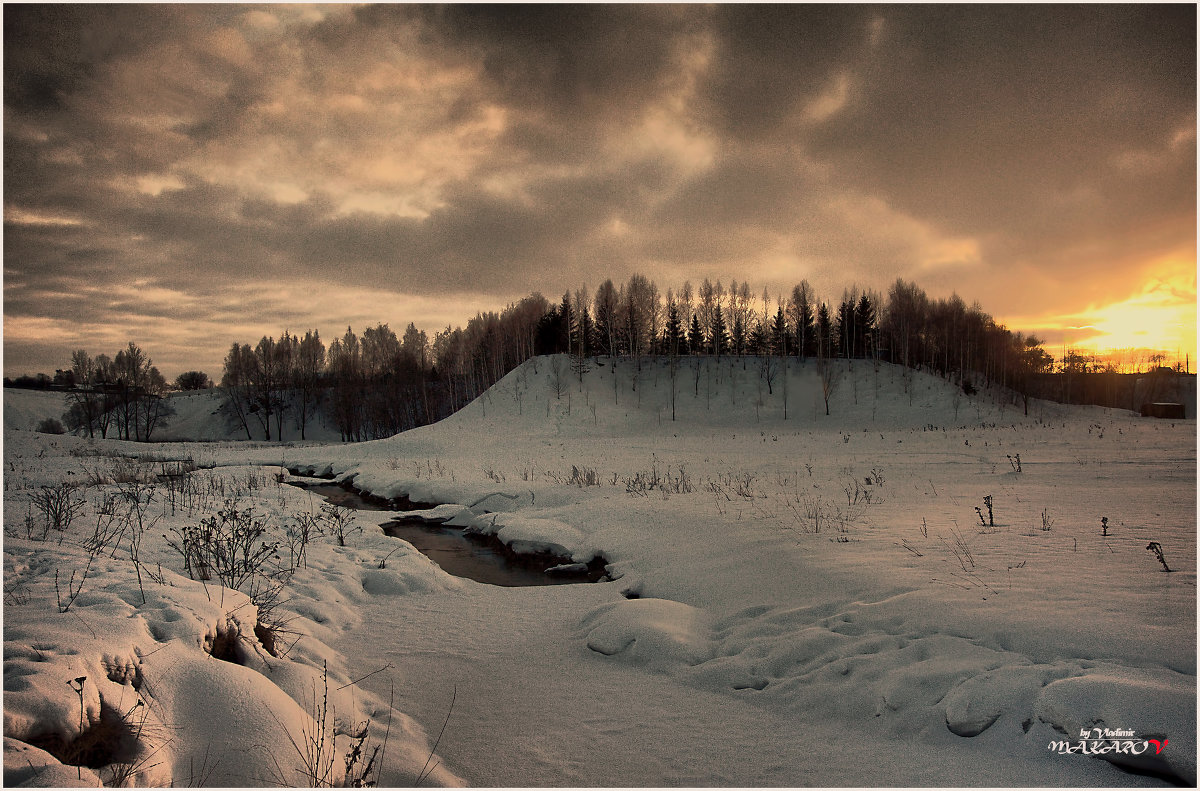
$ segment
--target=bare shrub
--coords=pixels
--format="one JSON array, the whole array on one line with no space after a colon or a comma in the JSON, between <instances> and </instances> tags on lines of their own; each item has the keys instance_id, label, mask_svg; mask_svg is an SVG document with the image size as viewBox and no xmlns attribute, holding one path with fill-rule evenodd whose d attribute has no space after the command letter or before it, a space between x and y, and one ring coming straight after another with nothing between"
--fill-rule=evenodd
<instances>
[{"instance_id":1,"label":"bare shrub","mask_svg":"<svg viewBox=\"0 0 1200 791\"><path fill-rule=\"evenodd\" d=\"M594 468L586 467L580 468L576 465L572 465L570 477L567 479L567 483L581 488L588 486L599 486L600 482L598 473Z\"/></svg>"},{"instance_id":2,"label":"bare shrub","mask_svg":"<svg viewBox=\"0 0 1200 791\"><path fill-rule=\"evenodd\" d=\"M82 592L84 584L87 578L96 555L91 554L76 583L76 570L72 569L70 577L67 581L67 593L65 598L59 586L59 570L55 569L55 587L58 609L60 613L67 613L74 602Z\"/></svg>"},{"instance_id":3,"label":"bare shrub","mask_svg":"<svg viewBox=\"0 0 1200 791\"><path fill-rule=\"evenodd\" d=\"M951 527L951 534L953 539L952 543L948 542L943 538L939 536L943 543L951 552L955 557L964 571L968 571L975 567L975 562L969 546L966 542L960 531Z\"/></svg>"},{"instance_id":4,"label":"bare shrub","mask_svg":"<svg viewBox=\"0 0 1200 791\"><path fill-rule=\"evenodd\" d=\"M119 518L118 507L120 494L102 493L100 503L92 505L96 523L91 536L85 539L83 543L84 548L91 552L98 554L104 551L111 545L114 549L114 553L125 531L127 523Z\"/></svg>"},{"instance_id":5,"label":"bare shrub","mask_svg":"<svg viewBox=\"0 0 1200 791\"><path fill-rule=\"evenodd\" d=\"M346 546L346 536L353 532L363 532L362 526L355 524L355 515L352 509L342 507L332 503L325 503L321 507L326 532L337 540L339 546Z\"/></svg>"},{"instance_id":6,"label":"bare shrub","mask_svg":"<svg viewBox=\"0 0 1200 791\"><path fill-rule=\"evenodd\" d=\"M819 533L826 520L827 507L819 495L804 494L796 497L785 496L784 505L790 512L795 523L800 526L801 532Z\"/></svg>"},{"instance_id":7,"label":"bare shrub","mask_svg":"<svg viewBox=\"0 0 1200 791\"><path fill-rule=\"evenodd\" d=\"M41 420L37 425L36 432L45 434L60 435L65 434L66 430L61 421L56 418L51 417Z\"/></svg>"},{"instance_id":8,"label":"bare shrub","mask_svg":"<svg viewBox=\"0 0 1200 791\"><path fill-rule=\"evenodd\" d=\"M277 566L279 542L268 543L264 538L267 534L267 520L256 515L252 508L239 509L236 500L225 500L225 506L215 515L202 520L199 524L172 529L176 537L163 536L170 547L180 554L184 565L184 570L191 579L210 580L213 574L226 587L239 590L257 576L276 577L281 569Z\"/></svg>"},{"instance_id":9,"label":"bare shrub","mask_svg":"<svg viewBox=\"0 0 1200 791\"><path fill-rule=\"evenodd\" d=\"M1165 560L1161 545L1158 542L1152 541L1147 545L1146 549L1153 552L1166 573L1172 571Z\"/></svg>"},{"instance_id":10,"label":"bare shrub","mask_svg":"<svg viewBox=\"0 0 1200 791\"><path fill-rule=\"evenodd\" d=\"M294 513L292 519L293 523L285 526L285 533L289 540L289 546L291 553L293 567L307 567L306 555L307 551L307 546L315 535L324 535L323 519L309 511Z\"/></svg>"},{"instance_id":11,"label":"bare shrub","mask_svg":"<svg viewBox=\"0 0 1200 791\"><path fill-rule=\"evenodd\" d=\"M328 788L333 786L335 781L334 770L336 754L335 746L334 713L330 707L328 696L327 664L323 662L322 687L319 696L314 683L313 696L310 712L312 727L305 725L298 739L273 712L268 712L284 730L295 751L299 766L293 770L293 774L299 776L301 782L295 782L282 770L274 756L276 779L283 786L304 786L316 788Z\"/></svg>"},{"instance_id":12,"label":"bare shrub","mask_svg":"<svg viewBox=\"0 0 1200 791\"><path fill-rule=\"evenodd\" d=\"M875 501L875 495L870 488L863 488L856 477L842 487L846 496L848 507L853 507L860 503L871 504Z\"/></svg>"},{"instance_id":13,"label":"bare shrub","mask_svg":"<svg viewBox=\"0 0 1200 791\"><path fill-rule=\"evenodd\" d=\"M669 467L665 474L665 485L671 493L680 494L688 494L696 491L690 477L682 465L678 469L678 476L673 476Z\"/></svg>"},{"instance_id":14,"label":"bare shrub","mask_svg":"<svg viewBox=\"0 0 1200 791\"><path fill-rule=\"evenodd\" d=\"M743 473L732 478L732 485L734 493L739 496L748 499L754 497L754 486L755 476L751 473Z\"/></svg>"},{"instance_id":15,"label":"bare shrub","mask_svg":"<svg viewBox=\"0 0 1200 791\"><path fill-rule=\"evenodd\" d=\"M160 516L150 517L149 508L155 498L156 488L154 484L136 481L120 484L120 495L129 503L126 522L128 527L128 541L131 560L135 568L144 605L146 601L142 577L141 547L146 531L153 528Z\"/></svg>"},{"instance_id":16,"label":"bare shrub","mask_svg":"<svg viewBox=\"0 0 1200 791\"><path fill-rule=\"evenodd\" d=\"M645 497L649 491L654 488L654 481L651 475L645 472L638 472L633 475L629 476L624 479L624 483L628 494Z\"/></svg>"},{"instance_id":17,"label":"bare shrub","mask_svg":"<svg viewBox=\"0 0 1200 791\"><path fill-rule=\"evenodd\" d=\"M61 483L54 486L43 486L31 498L32 505L41 514L43 521L43 528L40 539L45 541L51 529L61 532L65 532L77 516L82 512L86 505L86 499L77 493L75 486L67 483Z\"/></svg>"}]
</instances>

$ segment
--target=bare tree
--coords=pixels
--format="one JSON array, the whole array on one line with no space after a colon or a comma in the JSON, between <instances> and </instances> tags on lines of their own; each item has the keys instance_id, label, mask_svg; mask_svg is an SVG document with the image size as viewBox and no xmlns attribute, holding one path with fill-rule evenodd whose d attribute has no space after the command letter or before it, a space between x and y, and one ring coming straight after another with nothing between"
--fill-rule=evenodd
<instances>
[{"instance_id":1,"label":"bare tree","mask_svg":"<svg viewBox=\"0 0 1200 791\"><path fill-rule=\"evenodd\" d=\"M1024 413L1028 417L1033 378L1037 374L1047 372L1052 368L1053 359L1042 347L1042 340L1032 335L1024 338L1018 333L1015 339L1017 352L1014 356L1014 370L1012 378L1015 387L1022 397Z\"/></svg>"},{"instance_id":2,"label":"bare tree","mask_svg":"<svg viewBox=\"0 0 1200 791\"><path fill-rule=\"evenodd\" d=\"M75 388L71 391L70 398L72 405L66 416L65 422L68 428L74 431L86 430L89 437L94 437L104 397L96 390L97 379L96 363L83 348L72 352L72 370L75 381Z\"/></svg>"},{"instance_id":3,"label":"bare tree","mask_svg":"<svg viewBox=\"0 0 1200 791\"><path fill-rule=\"evenodd\" d=\"M584 375L588 370L586 359L590 344L591 322L589 314L590 300L586 284L574 292L573 312L577 319L577 329L575 335L575 345L572 351L572 364L573 370L582 385Z\"/></svg>"},{"instance_id":4,"label":"bare tree","mask_svg":"<svg viewBox=\"0 0 1200 791\"><path fill-rule=\"evenodd\" d=\"M636 363L636 370L640 371L642 357L647 351L658 321L658 299L656 287L643 275L635 273L630 279L624 291L623 312L629 350Z\"/></svg>"},{"instance_id":5,"label":"bare tree","mask_svg":"<svg viewBox=\"0 0 1200 791\"><path fill-rule=\"evenodd\" d=\"M568 366L562 354L553 354L551 358L550 385L551 389L557 400L561 401L562 394L566 391L568 376Z\"/></svg>"},{"instance_id":6,"label":"bare tree","mask_svg":"<svg viewBox=\"0 0 1200 791\"><path fill-rule=\"evenodd\" d=\"M273 337L263 336L253 350L255 363L251 370L252 396L252 404L251 413L255 415L263 429L267 441L271 440L272 415L277 406L278 385L274 378L275 367L276 343Z\"/></svg>"},{"instance_id":7,"label":"bare tree","mask_svg":"<svg viewBox=\"0 0 1200 791\"><path fill-rule=\"evenodd\" d=\"M138 433L142 441L149 442L155 429L161 426L167 418L175 414L175 410L167 398L168 385L165 379L156 367L150 364L148 357L141 387L137 400Z\"/></svg>"},{"instance_id":8,"label":"bare tree","mask_svg":"<svg viewBox=\"0 0 1200 791\"><path fill-rule=\"evenodd\" d=\"M117 428L123 439L130 440L137 439L138 426L137 403L139 389L144 386L148 360L145 354L134 342L130 341L125 349L118 352L114 359L114 372L117 377L117 402L116 406Z\"/></svg>"},{"instance_id":9,"label":"bare tree","mask_svg":"<svg viewBox=\"0 0 1200 791\"><path fill-rule=\"evenodd\" d=\"M320 394L320 379L324 367L325 349L317 330L308 330L297 346L295 364L292 370L292 378L291 387L295 395L295 417L302 441L306 438L306 429L309 422L317 413Z\"/></svg>"},{"instance_id":10,"label":"bare tree","mask_svg":"<svg viewBox=\"0 0 1200 791\"><path fill-rule=\"evenodd\" d=\"M224 360L224 370L221 383L229 419L244 430L248 440L252 438L249 419L252 400L254 353L248 345L234 342Z\"/></svg>"},{"instance_id":11,"label":"bare tree","mask_svg":"<svg viewBox=\"0 0 1200 791\"><path fill-rule=\"evenodd\" d=\"M174 386L177 390L184 391L192 391L208 389L212 384L207 374L202 371L188 371L178 375L174 382Z\"/></svg>"},{"instance_id":12,"label":"bare tree","mask_svg":"<svg viewBox=\"0 0 1200 791\"><path fill-rule=\"evenodd\" d=\"M830 399L837 390L841 380L842 372L836 360L820 355L817 359L817 370L821 385L824 400L826 416L830 415Z\"/></svg>"},{"instance_id":13,"label":"bare tree","mask_svg":"<svg viewBox=\"0 0 1200 791\"><path fill-rule=\"evenodd\" d=\"M363 439L362 398L363 375L360 344L357 336L349 326L342 338L333 340L327 352L329 370L333 386L331 402L334 420L339 429L343 440L354 441Z\"/></svg>"}]
</instances>

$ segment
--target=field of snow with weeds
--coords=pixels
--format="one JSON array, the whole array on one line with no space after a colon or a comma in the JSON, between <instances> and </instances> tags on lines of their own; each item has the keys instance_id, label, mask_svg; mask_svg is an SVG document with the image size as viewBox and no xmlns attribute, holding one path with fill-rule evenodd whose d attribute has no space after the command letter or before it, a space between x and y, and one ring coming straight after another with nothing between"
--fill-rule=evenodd
<instances>
[{"instance_id":1,"label":"field of snow with weeds","mask_svg":"<svg viewBox=\"0 0 1200 791\"><path fill-rule=\"evenodd\" d=\"M263 443L137 444L5 430L5 784L299 785L325 782L507 786L843 785L1122 786L1196 783L1196 422L1144 419L1125 411L1034 402L1027 417L1003 392L968 395L941 379L870 361L840 362L827 416L817 366L795 362L768 388L753 359L685 360L675 374L666 360L599 362L563 386L566 358L537 358L516 369L473 404L441 423L370 443L284 446ZM524 551L552 550L582 564L603 557L612 582L508 589L454 577L378 527L394 513L341 510L286 482L332 477L373 496L439 504L438 516Z\"/></svg>"}]
</instances>

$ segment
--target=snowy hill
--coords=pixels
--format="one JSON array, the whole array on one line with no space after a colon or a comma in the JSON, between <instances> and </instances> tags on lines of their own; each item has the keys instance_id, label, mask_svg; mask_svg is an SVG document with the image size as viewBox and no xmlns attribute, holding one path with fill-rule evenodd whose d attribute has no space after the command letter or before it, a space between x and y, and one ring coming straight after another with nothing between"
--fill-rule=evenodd
<instances>
[{"instance_id":1,"label":"snowy hill","mask_svg":"<svg viewBox=\"0 0 1200 791\"><path fill-rule=\"evenodd\" d=\"M32 390L13 388L3 388L4 429L9 430L33 431L42 420L52 417L61 421L67 407L67 395L61 392Z\"/></svg>"},{"instance_id":2,"label":"snowy hill","mask_svg":"<svg viewBox=\"0 0 1200 791\"><path fill-rule=\"evenodd\" d=\"M1022 410L1009 391L996 390L972 397L944 379L889 364L861 360L836 362L829 400L830 416L826 416L822 382L815 360L788 362L787 388L777 365L770 387L760 373L761 360L753 357L681 358L672 384L670 363L664 358L645 358L639 366L624 358L615 365L608 358L588 359L581 382L566 354L528 360L446 422L508 428L518 418L526 431L608 436L678 431L681 426L758 427L903 427L924 425L945 415L956 424L1021 420ZM226 420L219 389L170 393L169 400L176 413L154 435L155 441L245 441L245 432ZM6 388L3 393L5 429L31 430L47 417L61 419L69 404L68 395L58 392ZM309 441L339 441L339 432L319 419L305 430ZM1062 406L1034 400L1035 416L1062 414ZM291 420L285 422L283 442L299 441L299 431ZM263 440L262 427L251 425L253 440Z\"/></svg>"},{"instance_id":3,"label":"snowy hill","mask_svg":"<svg viewBox=\"0 0 1200 791\"><path fill-rule=\"evenodd\" d=\"M991 390L971 397L945 379L891 364L860 360L831 362L829 416L826 412L823 382L816 360L789 360L786 387L782 372L777 372L770 387L760 372L762 361L755 357L681 358L672 384L671 366L667 358L645 358L640 365L623 358L615 366L606 358L589 362L581 381L572 371L566 355L532 358L447 421L499 427L518 420L525 429L541 432L552 426L556 433L612 435L677 432L688 427L856 429L875 427L908 428L934 423L960 425L1026 420L1011 391ZM1060 405L1034 400L1032 419L1063 413ZM1094 408L1086 407L1071 412L1078 415Z\"/></svg>"}]
</instances>

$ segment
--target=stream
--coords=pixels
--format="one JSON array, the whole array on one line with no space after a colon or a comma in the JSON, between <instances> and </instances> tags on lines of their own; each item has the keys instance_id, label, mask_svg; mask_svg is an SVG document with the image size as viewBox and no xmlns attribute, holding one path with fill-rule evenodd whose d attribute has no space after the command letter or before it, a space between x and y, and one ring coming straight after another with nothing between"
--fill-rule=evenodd
<instances>
[{"instance_id":1,"label":"stream","mask_svg":"<svg viewBox=\"0 0 1200 791\"><path fill-rule=\"evenodd\" d=\"M380 526L386 534L408 542L450 574L486 584L508 587L565 584L601 581L607 579L602 558L598 558L585 566L550 553L520 554L514 552L493 536L465 532L462 528L428 522L419 518L401 516ZM332 504L350 509L368 511L404 511L397 506L368 498L333 483L308 484L294 483L298 487L323 497ZM546 571L556 567L566 567L560 570Z\"/></svg>"}]
</instances>

